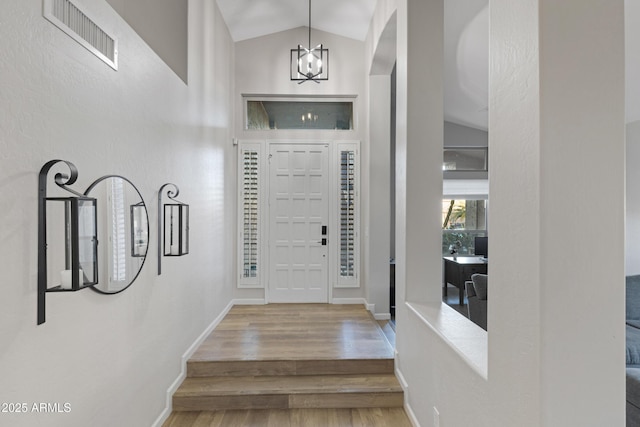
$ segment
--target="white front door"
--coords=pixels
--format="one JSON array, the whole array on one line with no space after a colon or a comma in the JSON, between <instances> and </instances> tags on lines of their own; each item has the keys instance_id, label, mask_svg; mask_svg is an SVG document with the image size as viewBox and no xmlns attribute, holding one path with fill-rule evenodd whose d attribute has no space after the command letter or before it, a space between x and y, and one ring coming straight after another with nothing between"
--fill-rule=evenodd
<instances>
[{"instance_id":1,"label":"white front door","mask_svg":"<svg viewBox=\"0 0 640 427\"><path fill-rule=\"evenodd\" d=\"M328 224L329 201L328 194L328 145L308 144L270 144L269 160L269 259L268 302L328 302L328 236L322 234Z\"/></svg>"}]
</instances>

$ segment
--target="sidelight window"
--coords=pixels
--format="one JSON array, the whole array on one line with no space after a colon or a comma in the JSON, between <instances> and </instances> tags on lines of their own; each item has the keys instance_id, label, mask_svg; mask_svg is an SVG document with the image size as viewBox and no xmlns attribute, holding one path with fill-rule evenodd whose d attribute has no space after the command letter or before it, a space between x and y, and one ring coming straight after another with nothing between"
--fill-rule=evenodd
<instances>
[{"instance_id":1,"label":"sidelight window","mask_svg":"<svg viewBox=\"0 0 640 427\"><path fill-rule=\"evenodd\" d=\"M259 287L260 249L260 220L261 214L259 206L260 198L260 155L261 147L257 144L247 144L240 149L239 182L240 189L239 202L240 219L239 223L240 229L239 253L240 287Z\"/></svg>"},{"instance_id":2,"label":"sidelight window","mask_svg":"<svg viewBox=\"0 0 640 427\"><path fill-rule=\"evenodd\" d=\"M339 177L339 198L338 202L339 210L339 253L338 257L339 265L339 275L338 286L352 287L358 286L359 255L359 240L358 229L359 225L358 172L357 152L355 144L344 143L339 145L338 155L340 172Z\"/></svg>"}]
</instances>

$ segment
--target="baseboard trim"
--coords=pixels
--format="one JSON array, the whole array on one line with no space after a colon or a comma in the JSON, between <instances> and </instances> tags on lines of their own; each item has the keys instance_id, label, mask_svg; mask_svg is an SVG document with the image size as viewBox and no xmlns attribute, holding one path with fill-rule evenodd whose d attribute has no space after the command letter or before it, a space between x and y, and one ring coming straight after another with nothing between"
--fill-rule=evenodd
<instances>
[{"instance_id":1,"label":"baseboard trim","mask_svg":"<svg viewBox=\"0 0 640 427\"><path fill-rule=\"evenodd\" d=\"M332 304L360 304L364 305L368 308L369 304L367 304L367 301L363 298L333 298L331 301Z\"/></svg>"},{"instance_id":2,"label":"baseboard trim","mask_svg":"<svg viewBox=\"0 0 640 427\"><path fill-rule=\"evenodd\" d=\"M404 409L410 421L414 427L420 427L420 423L419 423L415 414L412 409L408 399L408 395L409 387L407 382L404 376L398 367L396 362L395 374L399 381L404 393ZM397 350L396 352L396 361L397 359Z\"/></svg>"},{"instance_id":3,"label":"baseboard trim","mask_svg":"<svg viewBox=\"0 0 640 427\"><path fill-rule=\"evenodd\" d=\"M198 337L191 345L182 356L181 361L182 370L176 379L169 388L166 393L166 404L165 408L153 424L152 427L161 427L164 422L168 419L172 411L172 398L175 392L186 377L187 362L197 349L227 314L234 305L238 305L242 304L233 299L202 333Z\"/></svg>"},{"instance_id":4,"label":"baseboard trim","mask_svg":"<svg viewBox=\"0 0 640 427\"><path fill-rule=\"evenodd\" d=\"M410 406L411 405L405 404L404 409L409 419L413 426L414 427L421 427L415 415Z\"/></svg>"},{"instance_id":5,"label":"baseboard trim","mask_svg":"<svg viewBox=\"0 0 640 427\"><path fill-rule=\"evenodd\" d=\"M375 320L391 320L391 317L390 313L376 313L375 308L375 304L371 304L364 298L333 298L331 301L332 304L360 304L364 305L367 310L374 316Z\"/></svg>"},{"instance_id":6,"label":"baseboard trim","mask_svg":"<svg viewBox=\"0 0 640 427\"><path fill-rule=\"evenodd\" d=\"M397 377L404 392L406 393L408 389L408 384L404 376L399 368L397 368L397 363L396 366L395 373ZM396 353L396 359L397 357L397 351Z\"/></svg>"},{"instance_id":7,"label":"baseboard trim","mask_svg":"<svg viewBox=\"0 0 640 427\"><path fill-rule=\"evenodd\" d=\"M333 298L331 301L332 304L340 305L344 304L346 305L350 304L357 305L361 304L365 306L365 307L371 314L375 316L375 304L369 304L365 298Z\"/></svg>"},{"instance_id":8,"label":"baseboard trim","mask_svg":"<svg viewBox=\"0 0 640 427\"><path fill-rule=\"evenodd\" d=\"M391 318L391 314L389 313L376 313L375 312L374 317L376 320L390 320Z\"/></svg>"},{"instance_id":9,"label":"baseboard trim","mask_svg":"<svg viewBox=\"0 0 640 427\"><path fill-rule=\"evenodd\" d=\"M265 299L235 299L232 301L233 305L265 305L266 303Z\"/></svg>"}]
</instances>

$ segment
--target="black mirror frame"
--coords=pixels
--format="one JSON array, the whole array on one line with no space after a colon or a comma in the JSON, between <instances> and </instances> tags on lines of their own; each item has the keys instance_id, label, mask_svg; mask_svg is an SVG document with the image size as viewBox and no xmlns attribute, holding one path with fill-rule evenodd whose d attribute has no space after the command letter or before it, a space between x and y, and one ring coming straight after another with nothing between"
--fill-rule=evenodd
<instances>
[{"instance_id":1,"label":"black mirror frame","mask_svg":"<svg viewBox=\"0 0 640 427\"><path fill-rule=\"evenodd\" d=\"M120 178L129 183L140 197L141 202L145 207L147 219L147 236L149 236L150 229L149 224L148 210L146 207L147 206L142 195L137 187L127 178L123 176L119 175L105 175L95 180L87 189L84 194L88 196L91 190L95 187L101 182L109 178ZM126 286L119 290L114 292L106 292L99 289L94 286L91 286L91 289L101 294L108 295L114 295L122 292L127 289L133 284L140 274L144 266L148 254L149 246L147 241L147 249L144 256L142 256L143 260L136 274L130 281Z\"/></svg>"}]
</instances>

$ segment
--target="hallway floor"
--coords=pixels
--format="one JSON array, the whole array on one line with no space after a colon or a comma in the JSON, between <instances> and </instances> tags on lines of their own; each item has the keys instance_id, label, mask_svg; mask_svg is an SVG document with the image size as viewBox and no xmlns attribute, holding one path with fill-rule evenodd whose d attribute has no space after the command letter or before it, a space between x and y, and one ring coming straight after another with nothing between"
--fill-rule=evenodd
<instances>
[{"instance_id":1,"label":"hallway floor","mask_svg":"<svg viewBox=\"0 0 640 427\"><path fill-rule=\"evenodd\" d=\"M368 311L360 305L306 304L270 304L250 306L234 306L221 322L193 355L191 361L232 360L256 360L289 359L294 360L317 359L393 359L394 355L393 349Z\"/></svg>"},{"instance_id":2,"label":"hallway floor","mask_svg":"<svg viewBox=\"0 0 640 427\"><path fill-rule=\"evenodd\" d=\"M402 391L393 374L394 350L381 327L362 305L298 304L270 304L259 306L234 306L189 360L187 378L174 395L173 412L162 427L264 426L325 427L377 426L410 427L410 422L402 407Z\"/></svg>"}]
</instances>

